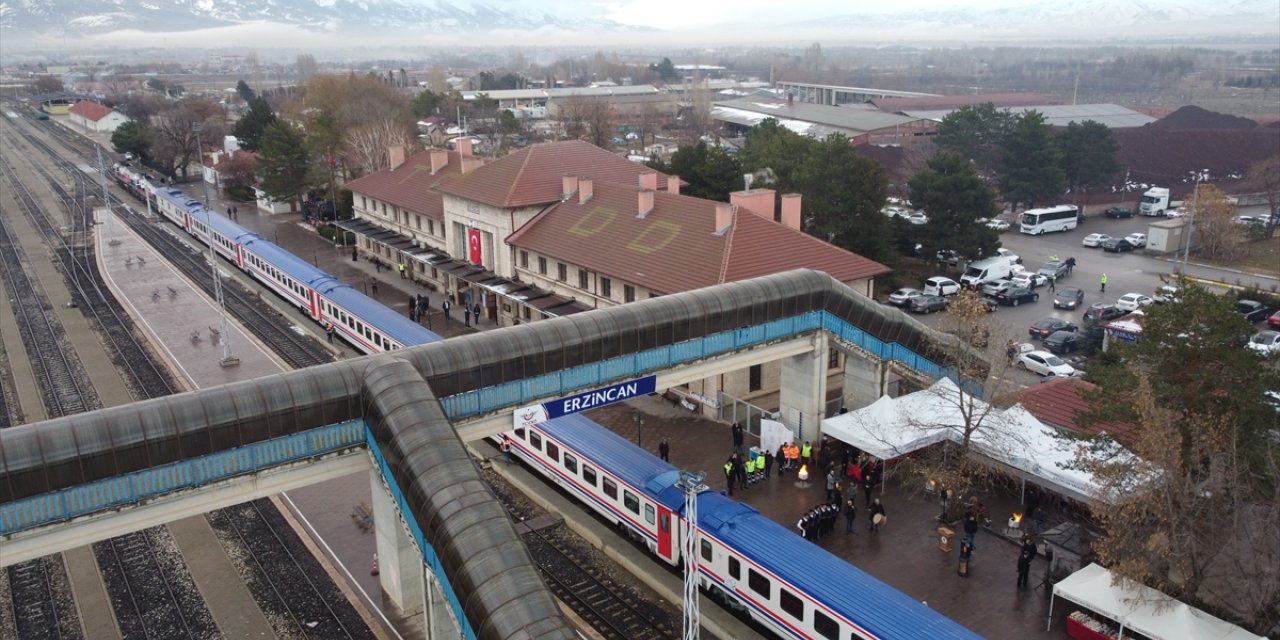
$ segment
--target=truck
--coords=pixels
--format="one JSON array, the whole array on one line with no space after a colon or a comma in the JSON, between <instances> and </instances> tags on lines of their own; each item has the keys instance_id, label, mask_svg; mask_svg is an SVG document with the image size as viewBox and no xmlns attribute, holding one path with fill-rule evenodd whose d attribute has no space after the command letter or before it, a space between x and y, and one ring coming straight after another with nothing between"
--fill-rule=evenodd
<instances>
[{"instance_id":1,"label":"truck","mask_svg":"<svg viewBox=\"0 0 1280 640\"><path fill-rule=\"evenodd\" d=\"M978 288L991 281L1010 278L1013 273L1014 262L1006 256L998 256L973 262L968 267L960 279L961 286L972 288Z\"/></svg>"},{"instance_id":2,"label":"truck","mask_svg":"<svg viewBox=\"0 0 1280 640\"><path fill-rule=\"evenodd\" d=\"M1139 206L1139 213L1144 216L1152 216L1161 217L1165 216L1170 212L1175 211L1184 204L1181 200L1170 200L1170 192L1168 188L1152 187L1143 194Z\"/></svg>"}]
</instances>

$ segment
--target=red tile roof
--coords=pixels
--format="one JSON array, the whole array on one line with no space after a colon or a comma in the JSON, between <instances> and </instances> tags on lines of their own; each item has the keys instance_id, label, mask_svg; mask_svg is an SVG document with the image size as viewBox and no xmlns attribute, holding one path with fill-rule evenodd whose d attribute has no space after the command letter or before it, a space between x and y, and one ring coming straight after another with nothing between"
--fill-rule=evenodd
<instances>
[{"instance_id":1,"label":"red tile roof","mask_svg":"<svg viewBox=\"0 0 1280 640\"><path fill-rule=\"evenodd\" d=\"M358 195L363 195L437 219L443 219L443 199L441 194L433 188L449 177L459 175L461 171L461 155L455 151L448 151L448 163L435 174L431 174L431 149L408 157L403 163L394 169L386 168L346 183L345 188Z\"/></svg>"},{"instance_id":2,"label":"red tile roof","mask_svg":"<svg viewBox=\"0 0 1280 640\"><path fill-rule=\"evenodd\" d=\"M1096 423L1085 426L1077 423L1076 414L1090 409L1090 402L1083 397L1086 393L1096 390L1097 386L1081 379L1068 377L1055 379L1023 389L1017 396L1017 401L1039 420L1051 425L1089 435L1107 434L1124 446L1132 448L1137 441L1139 425L1130 423Z\"/></svg>"},{"instance_id":3,"label":"red tile roof","mask_svg":"<svg viewBox=\"0 0 1280 640\"><path fill-rule=\"evenodd\" d=\"M96 122L111 113L113 109L91 101L83 100L78 102L69 109L70 113L78 115L90 121Z\"/></svg>"},{"instance_id":4,"label":"red tile roof","mask_svg":"<svg viewBox=\"0 0 1280 640\"><path fill-rule=\"evenodd\" d=\"M440 192L501 208L514 208L551 204L562 198L562 178L568 174L594 180L638 185L639 175L653 170L583 141L565 141L532 145L438 186ZM658 173L658 189L666 189L666 175Z\"/></svg>"},{"instance_id":5,"label":"red tile roof","mask_svg":"<svg viewBox=\"0 0 1280 640\"><path fill-rule=\"evenodd\" d=\"M565 260L622 281L635 284L658 293L667 294L798 268L818 269L846 282L889 272L885 266L738 208L728 232L716 234L716 202L662 191L653 192L654 208L643 218L638 217L639 186L594 181L592 197L583 205L576 196L546 209L506 239L508 244Z\"/></svg>"}]
</instances>

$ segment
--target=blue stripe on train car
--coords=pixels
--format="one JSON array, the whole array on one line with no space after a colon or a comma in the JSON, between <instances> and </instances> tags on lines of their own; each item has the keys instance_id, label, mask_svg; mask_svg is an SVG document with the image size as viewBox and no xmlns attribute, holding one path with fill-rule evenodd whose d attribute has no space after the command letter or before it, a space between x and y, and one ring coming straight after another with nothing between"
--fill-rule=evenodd
<instances>
[{"instance_id":1,"label":"blue stripe on train car","mask_svg":"<svg viewBox=\"0 0 1280 640\"><path fill-rule=\"evenodd\" d=\"M315 288L330 280L337 281L333 276L291 253L275 244L260 237L256 237L242 244L245 248L293 279L310 287Z\"/></svg>"},{"instance_id":2,"label":"blue stripe on train car","mask_svg":"<svg viewBox=\"0 0 1280 640\"><path fill-rule=\"evenodd\" d=\"M321 295L367 324L375 327L382 333L397 343L408 346L437 342L443 339L440 335L410 320L407 315L396 311L365 295L348 285L334 281L316 289Z\"/></svg>"}]
</instances>

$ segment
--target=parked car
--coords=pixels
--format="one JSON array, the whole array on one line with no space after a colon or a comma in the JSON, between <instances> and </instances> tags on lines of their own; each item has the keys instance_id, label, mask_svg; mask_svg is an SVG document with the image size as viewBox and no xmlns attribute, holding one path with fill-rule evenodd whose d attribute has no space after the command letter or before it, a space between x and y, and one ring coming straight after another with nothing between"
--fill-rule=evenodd
<instances>
[{"instance_id":1,"label":"parked car","mask_svg":"<svg viewBox=\"0 0 1280 640\"><path fill-rule=\"evenodd\" d=\"M1064 330L1054 332L1043 340L1043 345L1045 349L1054 354L1061 355L1074 352L1079 349L1080 344L1077 332Z\"/></svg>"},{"instance_id":2,"label":"parked car","mask_svg":"<svg viewBox=\"0 0 1280 640\"><path fill-rule=\"evenodd\" d=\"M1132 218L1134 214L1132 209L1121 207L1109 207L1104 210L1104 215L1109 218L1114 218L1118 219L1123 218Z\"/></svg>"},{"instance_id":3,"label":"parked car","mask_svg":"<svg viewBox=\"0 0 1280 640\"><path fill-rule=\"evenodd\" d=\"M1011 226L1009 222L1002 219L993 219L986 222L985 226L991 229L1002 232L1008 230Z\"/></svg>"},{"instance_id":4,"label":"parked car","mask_svg":"<svg viewBox=\"0 0 1280 640\"><path fill-rule=\"evenodd\" d=\"M928 216L923 212L913 212L906 216L906 220L910 223L916 225L921 225L926 224L929 220Z\"/></svg>"},{"instance_id":5,"label":"parked car","mask_svg":"<svg viewBox=\"0 0 1280 640\"><path fill-rule=\"evenodd\" d=\"M1045 263L1039 268L1038 273L1047 277L1051 277L1057 280L1061 280L1068 275L1068 265L1063 261L1050 261Z\"/></svg>"},{"instance_id":6,"label":"parked car","mask_svg":"<svg viewBox=\"0 0 1280 640\"><path fill-rule=\"evenodd\" d=\"M1064 287L1059 289L1055 292L1054 303L1054 309L1077 309L1083 302L1084 293L1081 289L1074 287Z\"/></svg>"},{"instance_id":7,"label":"parked car","mask_svg":"<svg viewBox=\"0 0 1280 640\"><path fill-rule=\"evenodd\" d=\"M911 300L922 295L923 292L915 288L905 287L892 292L888 297L888 303L895 306L903 307L909 304Z\"/></svg>"},{"instance_id":8,"label":"parked car","mask_svg":"<svg viewBox=\"0 0 1280 640\"><path fill-rule=\"evenodd\" d=\"M1023 262L1020 256L1008 249L1003 247L996 250L996 255L1008 259L1011 264L1020 264Z\"/></svg>"},{"instance_id":9,"label":"parked car","mask_svg":"<svg viewBox=\"0 0 1280 640\"><path fill-rule=\"evenodd\" d=\"M1041 350L1037 350L1022 354L1016 362L1019 367L1042 376L1072 376L1077 372L1074 368L1050 352Z\"/></svg>"},{"instance_id":10,"label":"parked car","mask_svg":"<svg viewBox=\"0 0 1280 640\"><path fill-rule=\"evenodd\" d=\"M983 285L981 290L984 295L991 296L996 296L1016 286L1010 280L995 280L987 283Z\"/></svg>"},{"instance_id":11,"label":"parked car","mask_svg":"<svg viewBox=\"0 0 1280 640\"><path fill-rule=\"evenodd\" d=\"M1180 292L1178 287L1173 285L1162 285L1154 291L1153 299L1157 304L1161 304L1180 301Z\"/></svg>"},{"instance_id":12,"label":"parked car","mask_svg":"<svg viewBox=\"0 0 1280 640\"><path fill-rule=\"evenodd\" d=\"M1034 290L1035 288L1048 284L1048 277L1038 273L1024 271L1011 277L1010 281L1016 286Z\"/></svg>"},{"instance_id":13,"label":"parked car","mask_svg":"<svg viewBox=\"0 0 1280 640\"><path fill-rule=\"evenodd\" d=\"M1098 233L1093 233L1084 237L1082 241L1082 246L1095 248L1100 246L1105 241L1110 239L1110 235Z\"/></svg>"},{"instance_id":14,"label":"parked car","mask_svg":"<svg viewBox=\"0 0 1280 640\"><path fill-rule=\"evenodd\" d=\"M941 276L935 276L926 280L923 289L924 295L933 295L948 296L958 294L961 290L960 284L949 278Z\"/></svg>"},{"instance_id":15,"label":"parked car","mask_svg":"<svg viewBox=\"0 0 1280 640\"><path fill-rule=\"evenodd\" d=\"M995 300L1002 304L1010 306L1018 306L1024 302L1038 302L1039 294L1028 289L1015 286L995 295Z\"/></svg>"},{"instance_id":16,"label":"parked car","mask_svg":"<svg viewBox=\"0 0 1280 640\"><path fill-rule=\"evenodd\" d=\"M955 250L944 249L936 252L935 256L937 260L950 266L957 266L962 258Z\"/></svg>"},{"instance_id":17,"label":"parked car","mask_svg":"<svg viewBox=\"0 0 1280 640\"><path fill-rule=\"evenodd\" d=\"M1124 316L1127 312L1114 305L1103 303L1094 303L1084 312L1083 319L1086 325L1094 324L1104 322Z\"/></svg>"},{"instance_id":18,"label":"parked car","mask_svg":"<svg viewBox=\"0 0 1280 640\"><path fill-rule=\"evenodd\" d=\"M909 306L909 310L916 313L929 313L946 310L950 304L950 300L940 295L922 295L912 299Z\"/></svg>"},{"instance_id":19,"label":"parked car","mask_svg":"<svg viewBox=\"0 0 1280 640\"><path fill-rule=\"evenodd\" d=\"M1124 311L1133 311L1137 310L1141 307L1152 304L1155 301L1151 297L1136 293L1127 293L1118 299L1115 306Z\"/></svg>"},{"instance_id":20,"label":"parked car","mask_svg":"<svg viewBox=\"0 0 1280 640\"><path fill-rule=\"evenodd\" d=\"M1252 323L1259 322L1267 318L1267 309L1260 302L1246 299L1239 299L1236 304L1236 311L1244 317L1247 322Z\"/></svg>"},{"instance_id":21,"label":"parked car","mask_svg":"<svg viewBox=\"0 0 1280 640\"><path fill-rule=\"evenodd\" d=\"M1107 252L1128 252L1133 250L1135 246L1127 240L1123 238L1109 238L1103 241L1100 245L1103 250Z\"/></svg>"},{"instance_id":22,"label":"parked car","mask_svg":"<svg viewBox=\"0 0 1280 640\"><path fill-rule=\"evenodd\" d=\"M887 206L881 209L881 211L884 215L891 218L898 217L905 217L910 214L907 209L896 206Z\"/></svg>"},{"instance_id":23,"label":"parked car","mask_svg":"<svg viewBox=\"0 0 1280 640\"><path fill-rule=\"evenodd\" d=\"M1147 240L1146 234L1134 232L1127 235L1123 238L1136 248L1142 248L1146 246Z\"/></svg>"},{"instance_id":24,"label":"parked car","mask_svg":"<svg viewBox=\"0 0 1280 640\"><path fill-rule=\"evenodd\" d=\"M1056 317L1046 317L1032 324L1029 329L1029 334L1032 338L1039 339L1047 338L1054 333L1060 331L1076 332L1079 328L1074 324Z\"/></svg>"},{"instance_id":25,"label":"parked car","mask_svg":"<svg viewBox=\"0 0 1280 640\"><path fill-rule=\"evenodd\" d=\"M1269 328L1274 329L1280 330L1280 310L1279 310L1267 318L1267 323Z\"/></svg>"},{"instance_id":26,"label":"parked car","mask_svg":"<svg viewBox=\"0 0 1280 640\"><path fill-rule=\"evenodd\" d=\"M1249 339L1248 347L1263 356L1268 356L1276 354L1280 354L1280 331L1269 330L1265 330L1257 333Z\"/></svg>"}]
</instances>

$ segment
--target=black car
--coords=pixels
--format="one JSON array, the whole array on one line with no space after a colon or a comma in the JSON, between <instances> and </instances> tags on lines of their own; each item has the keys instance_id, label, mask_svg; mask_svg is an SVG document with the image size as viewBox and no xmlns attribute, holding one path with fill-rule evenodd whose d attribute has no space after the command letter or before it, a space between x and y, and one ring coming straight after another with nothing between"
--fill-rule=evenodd
<instances>
[{"instance_id":1,"label":"black car","mask_svg":"<svg viewBox=\"0 0 1280 640\"><path fill-rule=\"evenodd\" d=\"M1083 315L1083 319L1086 325L1094 324L1108 321L1125 315L1127 312L1115 306L1104 303L1095 303L1089 307Z\"/></svg>"},{"instance_id":2,"label":"black car","mask_svg":"<svg viewBox=\"0 0 1280 640\"><path fill-rule=\"evenodd\" d=\"M1074 287L1064 287L1056 290L1053 307L1056 309L1077 309L1083 302L1084 293L1081 289Z\"/></svg>"},{"instance_id":3,"label":"black car","mask_svg":"<svg viewBox=\"0 0 1280 640\"><path fill-rule=\"evenodd\" d=\"M1110 207L1105 209L1104 215L1109 218L1133 218L1133 210L1128 208L1120 207Z\"/></svg>"},{"instance_id":4,"label":"black car","mask_svg":"<svg viewBox=\"0 0 1280 640\"><path fill-rule=\"evenodd\" d=\"M1012 306L1017 306L1024 302L1038 302L1039 294L1029 289L1020 287L1014 287L1003 291L995 295L995 300L1001 304Z\"/></svg>"},{"instance_id":5,"label":"black car","mask_svg":"<svg viewBox=\"0 0 1280 640\"><path fill-rule=\"evenodd\" d=\"M1063 331L1075 333L1079 328L1071 322L1057 318L1051 317L1047 317L1036 322L1029 327L1029 335L1033 338L1046 338L1056 332Z\"/></svg>"},{"instance_id":6,"label":"black car","mask_svg":"<svg viewBox=\"0 0 1280 640\"><path fill-rule=\"evenodd\" d=\"M1268 318L1267 308L1261 303L1257 301L1245 299L1239 299L1236 304L1236 311L1242 315L1248 323L1254 323L1260 322Z\"/></svg>"},{"instance_id":7,"label":"black car","mask_svg":"<svg viewBox=\"0 0 1280 640\"><path fill-rule=\"evenodd\" d=\"M1134 245L1124 238L1110 238L1110 239L1103 241L1100 246L1104 251L1111 252L1121 252L1132 251L1135 247Z\"/></svg>"},{"instance_id":8,"label":"black car","mask_svg":"<svg viewBox=\"0 0 1280 640\"><path fill-rule=\"evenodd\" d=\"M936 311L946 310L949 306L950 300L942 296L936 295L922 295L912 299L909 305L910 311L918 313L930 313Z\"/></svg>"},{"instance_id":9,"label":"black car","mask_svg":"<svg viewBox=\"0 0 1280 640\"><path fill-rule=\"evenodd\" d=\"M1079 337L1077 332L1064 330L1054 332L1043 340L1043 347L1052 353L1060 355L1070 353L1076 351L1079 347Z\"/></svg>"}]
</instances>

